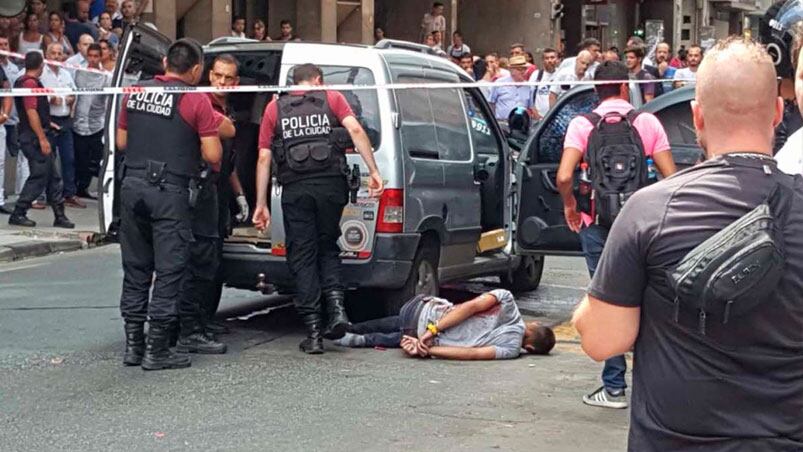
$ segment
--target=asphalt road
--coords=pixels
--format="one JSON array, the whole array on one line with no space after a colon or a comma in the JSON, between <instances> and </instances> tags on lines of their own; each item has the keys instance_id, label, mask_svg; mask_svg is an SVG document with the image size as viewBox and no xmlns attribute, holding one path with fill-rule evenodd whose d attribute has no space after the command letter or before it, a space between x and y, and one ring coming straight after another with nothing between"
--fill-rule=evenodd
<instances>
[{"instance_id":1,"label":"asphalt road","mask_svg":"<svg viewBox=\"0 0 803 452\"><path fill-rule=\"evenodd\" d=\"M122 326L117 305L122 275L117 247L108 247L25 261L0 266L0 449L5 451L30 450L398 450L622 450L626 444L627 411L590 408L580 402L581 395L597 386L600 366L581 354L571 328L559 328L559 345L550 357L527 357L505 362L465 363L408 359L396 351L340 349L328 343L326 355L309 357L296 350L304 331L284 298L226 289L222 309L235 333L224 337L230 347L228 355L194 357L191 369L148 373L122 366ZM541 289L518 299L523 309L553 323L565 318L588 282L581 260L574 258L549 258ZM493 284L473 283L446 290L449 295L460 298Z\"/></svg>"}]
</instances>

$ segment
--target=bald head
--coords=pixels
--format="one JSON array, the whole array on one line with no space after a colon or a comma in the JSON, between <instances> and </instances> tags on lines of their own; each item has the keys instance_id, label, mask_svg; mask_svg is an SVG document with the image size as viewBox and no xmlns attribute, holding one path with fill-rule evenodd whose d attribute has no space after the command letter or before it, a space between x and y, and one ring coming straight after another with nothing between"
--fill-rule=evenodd
<instances>
[{"instance_id":1,"label":"bald head","mask_svg":"<svg viewBox=\"0 0 803 452\"><path fill-rule=\"evenodd\" d=\"M584 50L579 52L576 58L575 63L575 73L580 79L584 76L588 68L592 63L595 58L594 54L588 50Z\"/></svg>"},{"instance_id":2,"label":"bald head","mask_svg":"<svg viewBox=\"0 0 803 452\"><path fill-rule=\"evenodd\" d=\"M693 106L696 126L701 140L704 147L728 148L741 147L733 145L740 140L744 141L748 147L757 147L760 142L762 149L770 145L775 127L779 121L779 98L777 94L776 72L771 58L761 46L752 41L739 38L731 38L717 44L707 55L697 72L696 101ZM722 67L739 67L740 71L722 71Z\"/></svg>"}]
</instances>

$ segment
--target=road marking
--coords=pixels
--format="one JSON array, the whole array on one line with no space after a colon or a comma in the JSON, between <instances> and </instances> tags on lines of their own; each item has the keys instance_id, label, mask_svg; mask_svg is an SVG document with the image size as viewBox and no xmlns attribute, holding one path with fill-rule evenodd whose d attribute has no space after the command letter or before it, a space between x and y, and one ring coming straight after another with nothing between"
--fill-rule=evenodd
<instances>
[{"instance_id":1,"label":"road marking","mask_svg":"<svg viewBox=\"0 0 803 452\"><path fill-rule=\"evenodd\" d=\"M4 273L9 272L34 268L41 266L45 264L43 261L39 263L33 263L19 264L15 266L11 266L4 268L0 268L0 273Z\"/></svg>"},{"instance_id":2,"label":"road marking","mask_svg":"<svg viewBox=\"0 0 803 452\"><path fill-rule=\"evenodd\" d=\"M261 315L269 314L270 312L288 307L293 306L293 303L288 303L280 305L273 306L247 314L243 316L239 316L235 317L237 320L244 321L248 320L253 317Z\"/></svg>"},{"instance_id":3,"label":"road marking","mask_svg":"<svg viewBox=\"0 0 803 452\"><path fill-rule=\"evenodd\" d=\"M563 289L568 289L581 291L585 292L587 289L587 287L570 286L566 285L550 284L545 284L543 283L539 285L542 287L554 288Z\"/></svg>"}]
</instances>

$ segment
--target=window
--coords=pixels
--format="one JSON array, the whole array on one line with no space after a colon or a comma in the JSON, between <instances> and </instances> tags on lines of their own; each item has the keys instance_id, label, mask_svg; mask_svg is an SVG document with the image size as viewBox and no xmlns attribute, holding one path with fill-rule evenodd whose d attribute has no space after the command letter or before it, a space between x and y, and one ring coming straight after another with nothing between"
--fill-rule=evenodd
<instances>
[{"instance_id":1,"label":"window","mask_svg":"<svg viewBox=\"0 0 803 452\"><path fill-rule=\"evenodd\" d=\"M442 89L408 89L396 91L402 121L401 132L404 147L411 157L450 161L467 161L471 159L471 150L468 135L468 129L458 89L446 88ZM434 80L408 75L400 75L395 79L399 83L432 83Z\"/></svg>"},{"instance_id":2,"label":"window","mask_svg":"<svg viewBox=\"0 0 803 452\"><path fill-rule=\"evenodd\" d=\"M474 149L478 155L500 155L501 144L493 129L491 115L486 112L469 90L465 90L466 110L467 115L470 125L470 131ZM477 96L482 95L477 91Z\"/></svg>"},{"instance_id":3,"label":"window","mask_svg":"<svg viewBox=\"0 0 803 452\"><path fill-rule=\"evenodd\" d=\"M471 159L471 151L466 118L461 101L461 90L456 88L428 89L434 117L439 159L449 161L467 161Z\"/></svg>"},{"instance_id":4,"label":"window","mask_svg":"<svg viewBox=\"0 0 803 452\"><path fill-rule=\"evenodd\" d=\"M697 146L697 137L692 118L691 106L689 102L679 102L655 113L656 117L660 120L666 132L671 146L681 145L690 146Z\"/></svg>"},{"instance_id":5,"label":"window","mask_svg":"<svg viewBox=\"0 0 803 452\"><path fill-rule=\"evenodd\" d=\"M376 90L346 90L340 91L345 97L356 117L365 130L374 149L378 149L381 139L381 125L377 94ZM367 68L344 66L319 66L323 73L324 84L329 85L375 85L375 79L371 71ZM292 85L292 68L288 73L288 79L287 83Z\"/></svg>"},{"instance_id":6,"label":"window","mask_svg":"<svg viewBox=\"0 0 803 452\"><path fill-rule=\"evenodd\" d=\"M559 163L563 148L565 135L572 119L579 115L591 112L599 103L599 98L594 90L586 90L575 94L564 102L559 102L556 106L557 110L545 119L546 123L542 127L538 140L534 140L537 146L535 157L537 163Z\"/></svg>"}]
</instances>

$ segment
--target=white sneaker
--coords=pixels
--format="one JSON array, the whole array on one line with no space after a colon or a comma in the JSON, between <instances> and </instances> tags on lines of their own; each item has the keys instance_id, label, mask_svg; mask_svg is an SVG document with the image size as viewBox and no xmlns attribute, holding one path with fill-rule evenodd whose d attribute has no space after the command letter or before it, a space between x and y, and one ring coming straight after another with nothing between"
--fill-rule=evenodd
<instances>
[{"instance_id":1,"label":"white sneaker","mask_svg":"<svg viewBox=\"0 0 803 452\"><path fill-rule=\"evenodd\" d=\"M606 408L621 409L627 408L628 404L624 389L619 390L614 393L610 392L604 386L599 388L590 394L583 397L583 402L588 405Z\"/></svg>"}]
</instances>

